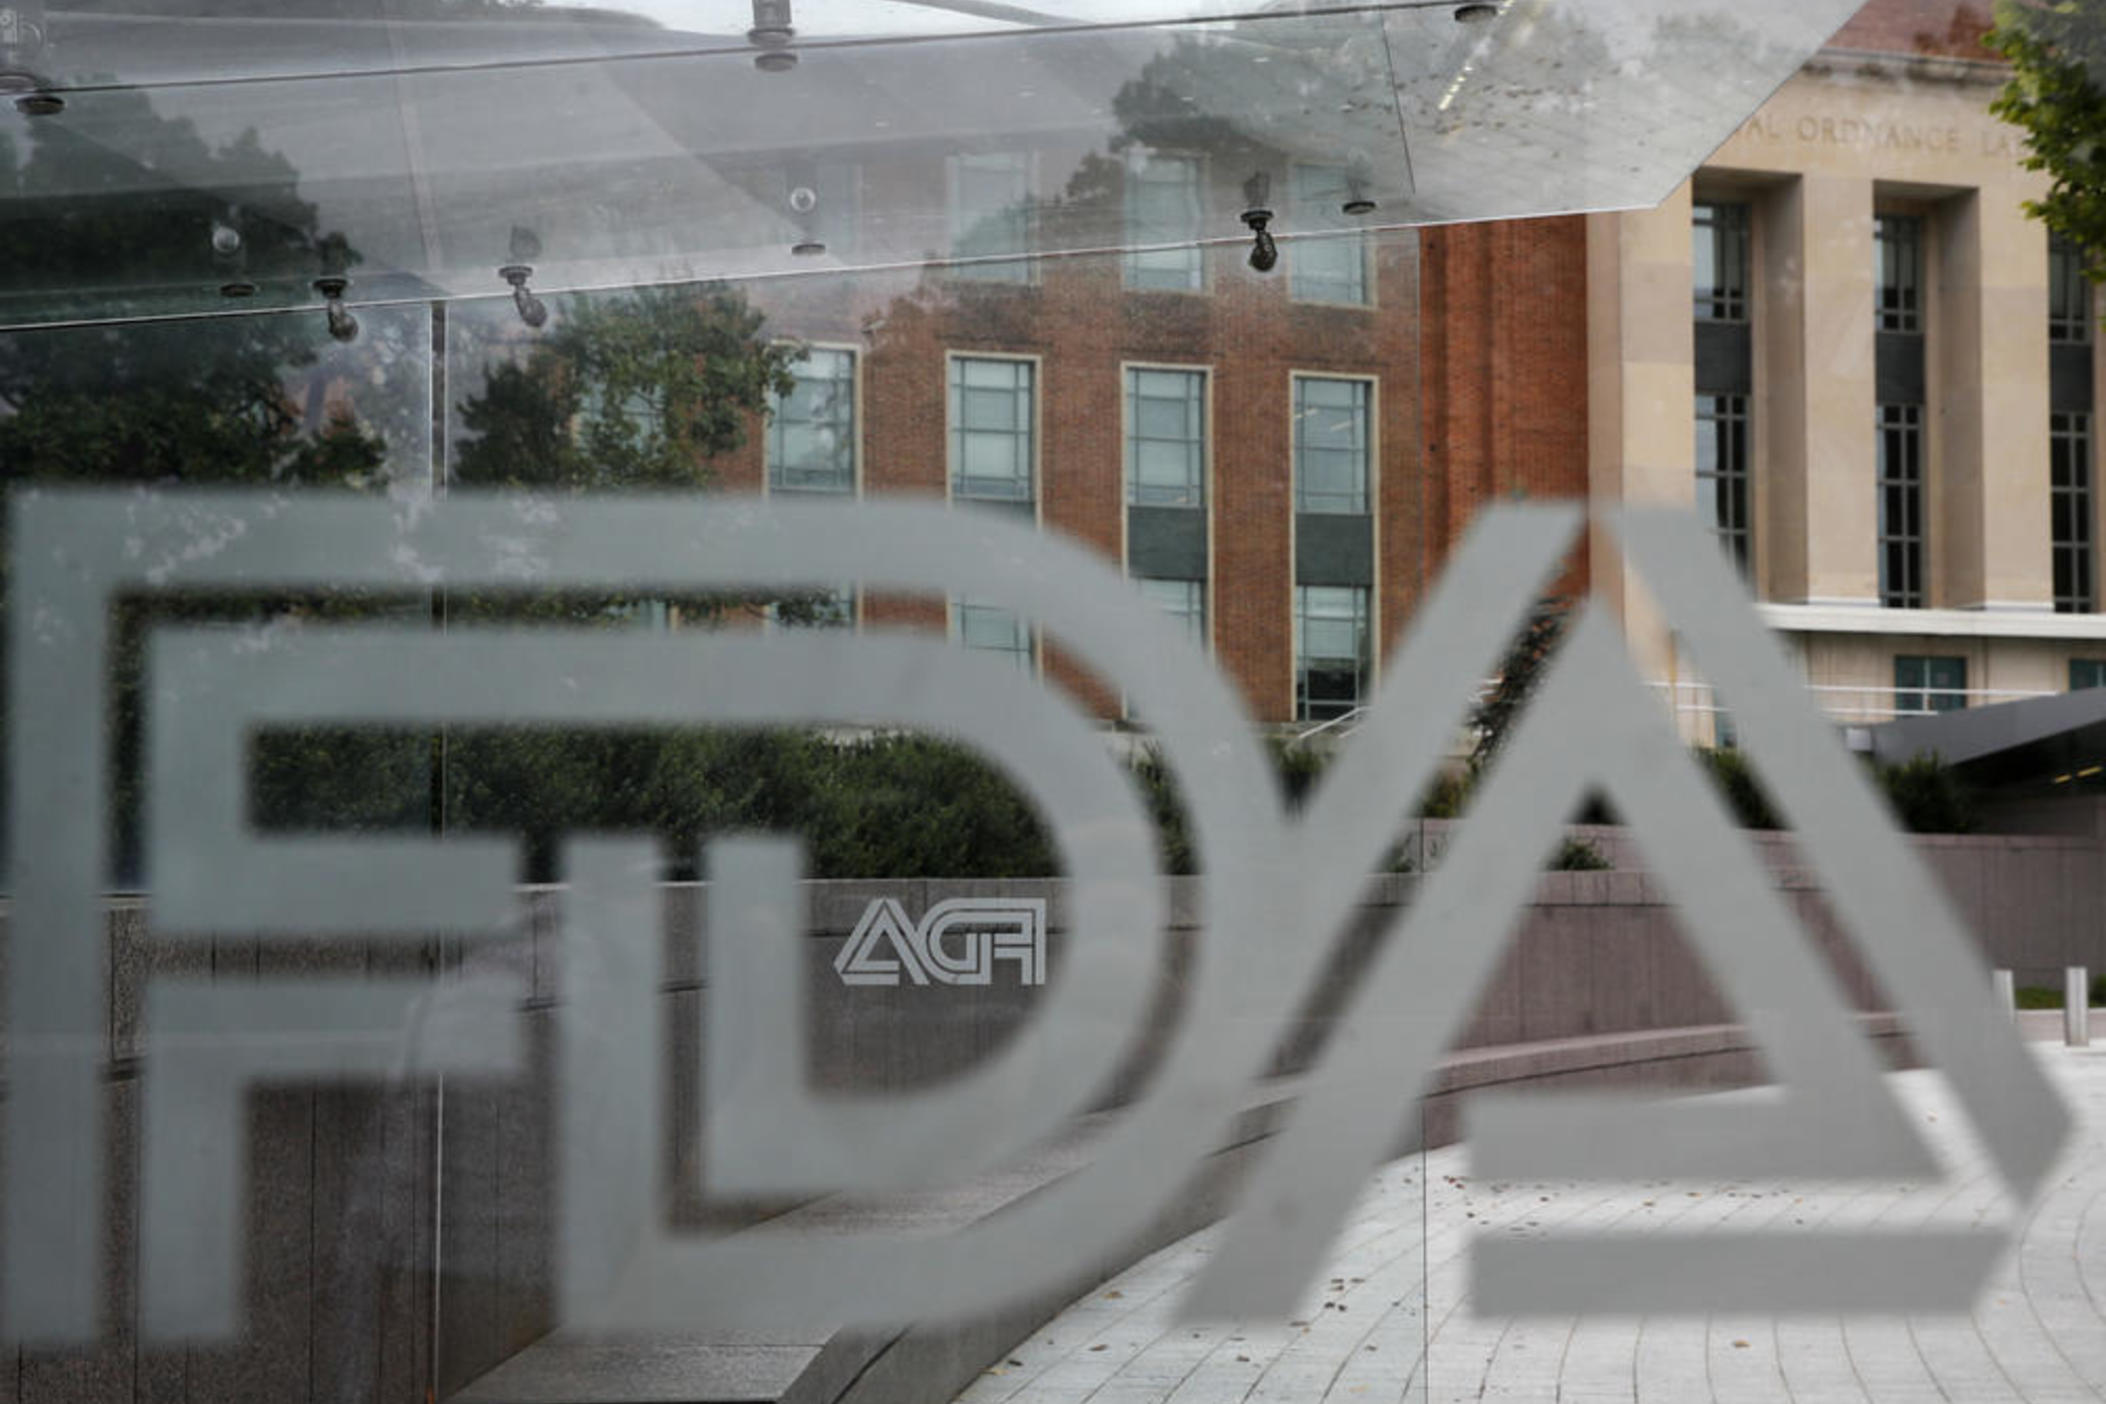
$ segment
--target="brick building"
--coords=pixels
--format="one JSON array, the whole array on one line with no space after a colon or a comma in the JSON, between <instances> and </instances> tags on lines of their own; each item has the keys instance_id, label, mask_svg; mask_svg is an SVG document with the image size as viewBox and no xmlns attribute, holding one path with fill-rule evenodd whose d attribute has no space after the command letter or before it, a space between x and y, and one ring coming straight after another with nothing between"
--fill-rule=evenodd
<instances>
[{"instance_id":1,"label":"brick building","mask_svg":"<svg viewBox=\"0 0 2106 1404\"><path fill-rule=\"evenodd\" d=\"M1263 723L1314 723L1353 709L1474 513L1487 501L1522 496L1693 505L1720 536L1833 712L1846 721L2063 689L2106 675L2093 555L2102 524L2091 481L2093 381L2087 289L2020 205L2041 183L2018 166L2019 136L1987 113L2004 71L1980 45L1988 16L1966 0L1876 0L1656 209L1283 241L1278 270L1253 273L1240 246L1188 242L1232 219L1244 198L1229 160L1137 147L1081 197L1084 217L1124 226L1145 252L1002 260L1033 241L1022 181L1000 153L948 160L954 252L981 260L894 286L867 275L754 284L775 329L822 347L788 413L727 476L746 487L912 492L1022 511L1103 551L1203 639ZM1642 665L1674 699L1693 738L1722 735L1720 707L1596 536L1558 588L1593 593L1624 614ZM1120 700L1090 687L1019 623L966 602L862 601L843 607L876 624L910 619L1031 662L1113 717ZM1344 172L1276 161L1274 189L1335 189ZM823 437L833 466L815 474L798 463Z\"/></svg>"},{"instance_id":2,"label":"brick building","mask_svg":"<svg viewBox=\"0 0 2106 1404\"><path fill-rule=\"evenodd\" d=\"M1262 722L1322 721L1359 705L1395 638L1478 505L1493 497L1583 495L1586 484L1585 361L1583 225L1567 218L1285 242L1275 272L1252 272L1243 245L1115 256L1074 256L935 273L887 297L868 276L753 285L772 331L810 344L802 386L721 476L743 490L911 493L1026 514L1103 552L1195 631ZM843 598L842 618L947 628L969 646L1013 650L1114 717L1121 704L1015 622L971 603ZM1584 589L1584 563L1576 563L1564 589Z\"/></svg>"}]
</instances>

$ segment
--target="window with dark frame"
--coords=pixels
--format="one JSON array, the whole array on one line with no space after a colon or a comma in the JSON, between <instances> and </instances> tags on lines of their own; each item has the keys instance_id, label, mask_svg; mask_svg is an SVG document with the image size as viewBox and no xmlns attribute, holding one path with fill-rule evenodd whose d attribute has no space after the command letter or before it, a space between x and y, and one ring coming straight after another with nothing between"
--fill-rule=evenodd
<instances>
[{"instance_id":1,"label":"window with dark frame","mask_svg":"<svg viewBox=\"0 0 2106 1404\"><path fill-rule=\"evenodd\" d=\"M1927 604L1925 464L1926 408L1922 399L1927 370L1923 312L1923 219L1912 215L1879 214L1875 218L1875 269L1877 280L1877 376L1881 397L1877 410L1876 474L1879 590L1881 605L1890 608L1923 608Z\"/></svg>"},{"instance_id":2,"label":"window with dark frame","mask_svg":"<svg viewBox=\"0 0 2106 1404\"><path fill-rule=\"evenodd\" d=\"M1368 670L1370 589L1363 586L1304 586L1296 586L1296 715L1299 720L1324 721L1348 715L1362 705Z\"/></svg>"},{"instance_id":3,"label":"window with dark frame","mask_svg":"<svg viewBox=\"0 0 2106 1404\"><path fill-rule=\"evenodd\" d=\"M2069 690L2075 691L2106 687L2106 659L2086 659L2072 658L2068 663Z\"/></svg>"},{"instance_id":4,"label":"window with dark frame","mask_svg":"<svg viewBox=\"0 0 2106 1404\"><path fill-rule=\"evenodd\" d=\"M2082 250L2059 236L2051 236L2049 256L2049 338L2052 343L2086 344L2092 341L2092 298L2090 282L2085 275Z\"/></svg>"},{"instance_id":5,"label":"window with dark frame","mask_svg":"<svg viewBox=\"0 0 2106 1404\"><path fill-rule=\"evenodd\" d=\"M1202 371L1132 367L1126 373L1127 414L1126 453L1127 502L1131 506L1203 507L1205 503L1206 423L1206 377Z\"/></svg>"},{"instance_id":6,"label":"window with dark frame","mask_svg":"<svg viewBox=\"0 0 2106 1404\"><path fill-rule=\"evenodd\" d=\"M1696 399L1696 443L1697 513L1744 576L1750 572L1748 441L1747 396L1737 394L1697 394Z\"/></svg>"},{"instance_id":7,"label":"window with dark frame","mask_svg":"<svg viewBox=\"0 0 2106 1404\"><path fill-rule=\"evenodd\" d=\"M2052 555L2054 606L2057 613L2083 613L2095 609L2092 479L2091 465L2092 417L2089 413L2050 413Z\"/></svg>"},{"instance_id":8,"label":"window with dark frame","mask_svg":"<svg viewBox=\"0 0 2106 1404\"><path fill-rule=\"evenodd\" d=\"M1875 242L1878 331L1920 335L1923 330L1923 218L1912 215L1880 214L1875 216Z\"/></svg>"},{"instance_id":9,"label":"window with dark frame","mask_svg":"<svg viewBox=\"0 0 2106 1404\"><path fill-rule=\"evenodd\" d=\"M1896 655L1894 661L1894 709L1898 716L1918 715L1958 710L1966 708L1967 667L1964 656Z\"/></svg>"},{"instance_id":10,"label":"window with dark frame","mask_svg":"<svg viewBox=\"0 0 2106 1404\"><path fill-rule=\"evenodd\" d=\"M954 355L950 362L949 408L952 457L952 494L959 499L1029 504L1033 499L1035 365L1028 361Z\"/></svg>"},{"instance_id":11,"label":"window with dark frame","mask_svg":"<svg viewBox=\"0 0 2106 1404\"><path fill-rule=\"evenodd\" d=\"M1925 603L1923 556L1923 417L1920 405L1880 405L1877 456L1879 556L1879 585L1882 605L1891 608L1922 608Z\"/></svg>"},{"instance_id":12,"label":"window with dark frame","mask_svg":"<svg viewBox=\"0 0 2106 1404\"><path fill-rule=\"evenodd\" d=\"M1366 380L1307 376L1294 378L1294 471L1297 511L1317 514L1362 515L1369 511L1371 427L1371 385Z\"/></svg>"},{"instance_id":13,"label":"window with dark frame","mask_svg":"<svg viewBox=\"0 0 2106 1404\"><path fill-rule=\"evenodd\" d=\"M1750 207L1742 203L1701 202L1694 206L1692 221L1692 261L1695 320L1736 323L1749 320L1750 242Z\"/></svg>"}]
</instances>

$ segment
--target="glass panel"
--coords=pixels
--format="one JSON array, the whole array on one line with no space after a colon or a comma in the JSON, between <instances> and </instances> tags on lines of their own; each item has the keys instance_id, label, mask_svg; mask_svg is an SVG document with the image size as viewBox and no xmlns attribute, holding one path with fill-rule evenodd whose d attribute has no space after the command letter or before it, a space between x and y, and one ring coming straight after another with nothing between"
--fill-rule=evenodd
<instances>
[{"instance_id":1,"label":"glass panel","mask_svg":"<svg viewBox=\"0 0 2106 1404\"><path fill-rule=\"evenodd\" d=\"M1696 319L1700 321L1745 322L1748 318L1750 206L1742 203L1699 203L1694 206L1692 229L1692 262Z\"/></svg>"}]
</instances>

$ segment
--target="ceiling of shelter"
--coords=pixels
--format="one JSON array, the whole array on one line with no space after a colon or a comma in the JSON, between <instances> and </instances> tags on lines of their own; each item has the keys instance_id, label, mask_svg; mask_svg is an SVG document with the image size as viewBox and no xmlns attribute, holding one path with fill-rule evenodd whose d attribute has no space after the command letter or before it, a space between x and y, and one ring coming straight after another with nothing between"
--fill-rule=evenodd
<instances>
[{"instance_id":1,"label":"ceiling of shelter","mask_svg":"<svg viewBox=\"0 0 2106 1404\"><path fill-rule=\"evenodd\" d=\"M317 276L348 274L352 303L503 293L500 266L531 263L537 291L918 264L973 253L1103 251L1157 240L1241 242L1246 204L1262 201L1279 236L1648 205L1663 197L1850 17L1856 0L1503 0L1498 4L1241 5L1211 0L637 0L619 9L488 0L111 0L66 8L0 0L0 326L223 311L239 307L318 305ZM1204 189L1182 229L1134 226L1120 197L1128 163L1145 150L1199 157ZM963 184L1015 206L960 214ZM1314 165L1336 177L1311 183L1293 168Z\"/></svg>"}]
</instances>

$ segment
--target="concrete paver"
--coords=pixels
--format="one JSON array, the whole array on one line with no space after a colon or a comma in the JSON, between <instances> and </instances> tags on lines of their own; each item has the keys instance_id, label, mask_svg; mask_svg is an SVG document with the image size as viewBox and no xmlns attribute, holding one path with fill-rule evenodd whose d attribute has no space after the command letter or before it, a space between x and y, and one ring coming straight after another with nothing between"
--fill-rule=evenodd
<instances>
[{"instance_id":1,"label":"concrete paver","mask_svg":"<svg viewBox=\"0 0 2106 1404\"><path fill-rule=\"evenodd\" d=\"M1376 1175L1293 1322L1258 1325L1180 1323L1177 1304L1215 1245L1215 1227L1161 1251L1055 1318L958 1398L957 1404L1335 1404L1545 1400L1567 1404L2068 1404L2106 1397L2106 1051L2034 1047L2077 1115L2077 1130L2011 1252L1969 1316L1603 1317L1515 1320L1477 1316L1466 1297L1468 1244L1478 1235L1542 1236L1577 1230L1822 1232L2007 1222L2015 1211L1935 1072L1897 1073L1890 1081L1948 1170L1944 1179L1928 1184L1638 1185L1488 1183L1471 1178L1466 1143L1394 1163Z\"/></svg>"}]
</instances>

